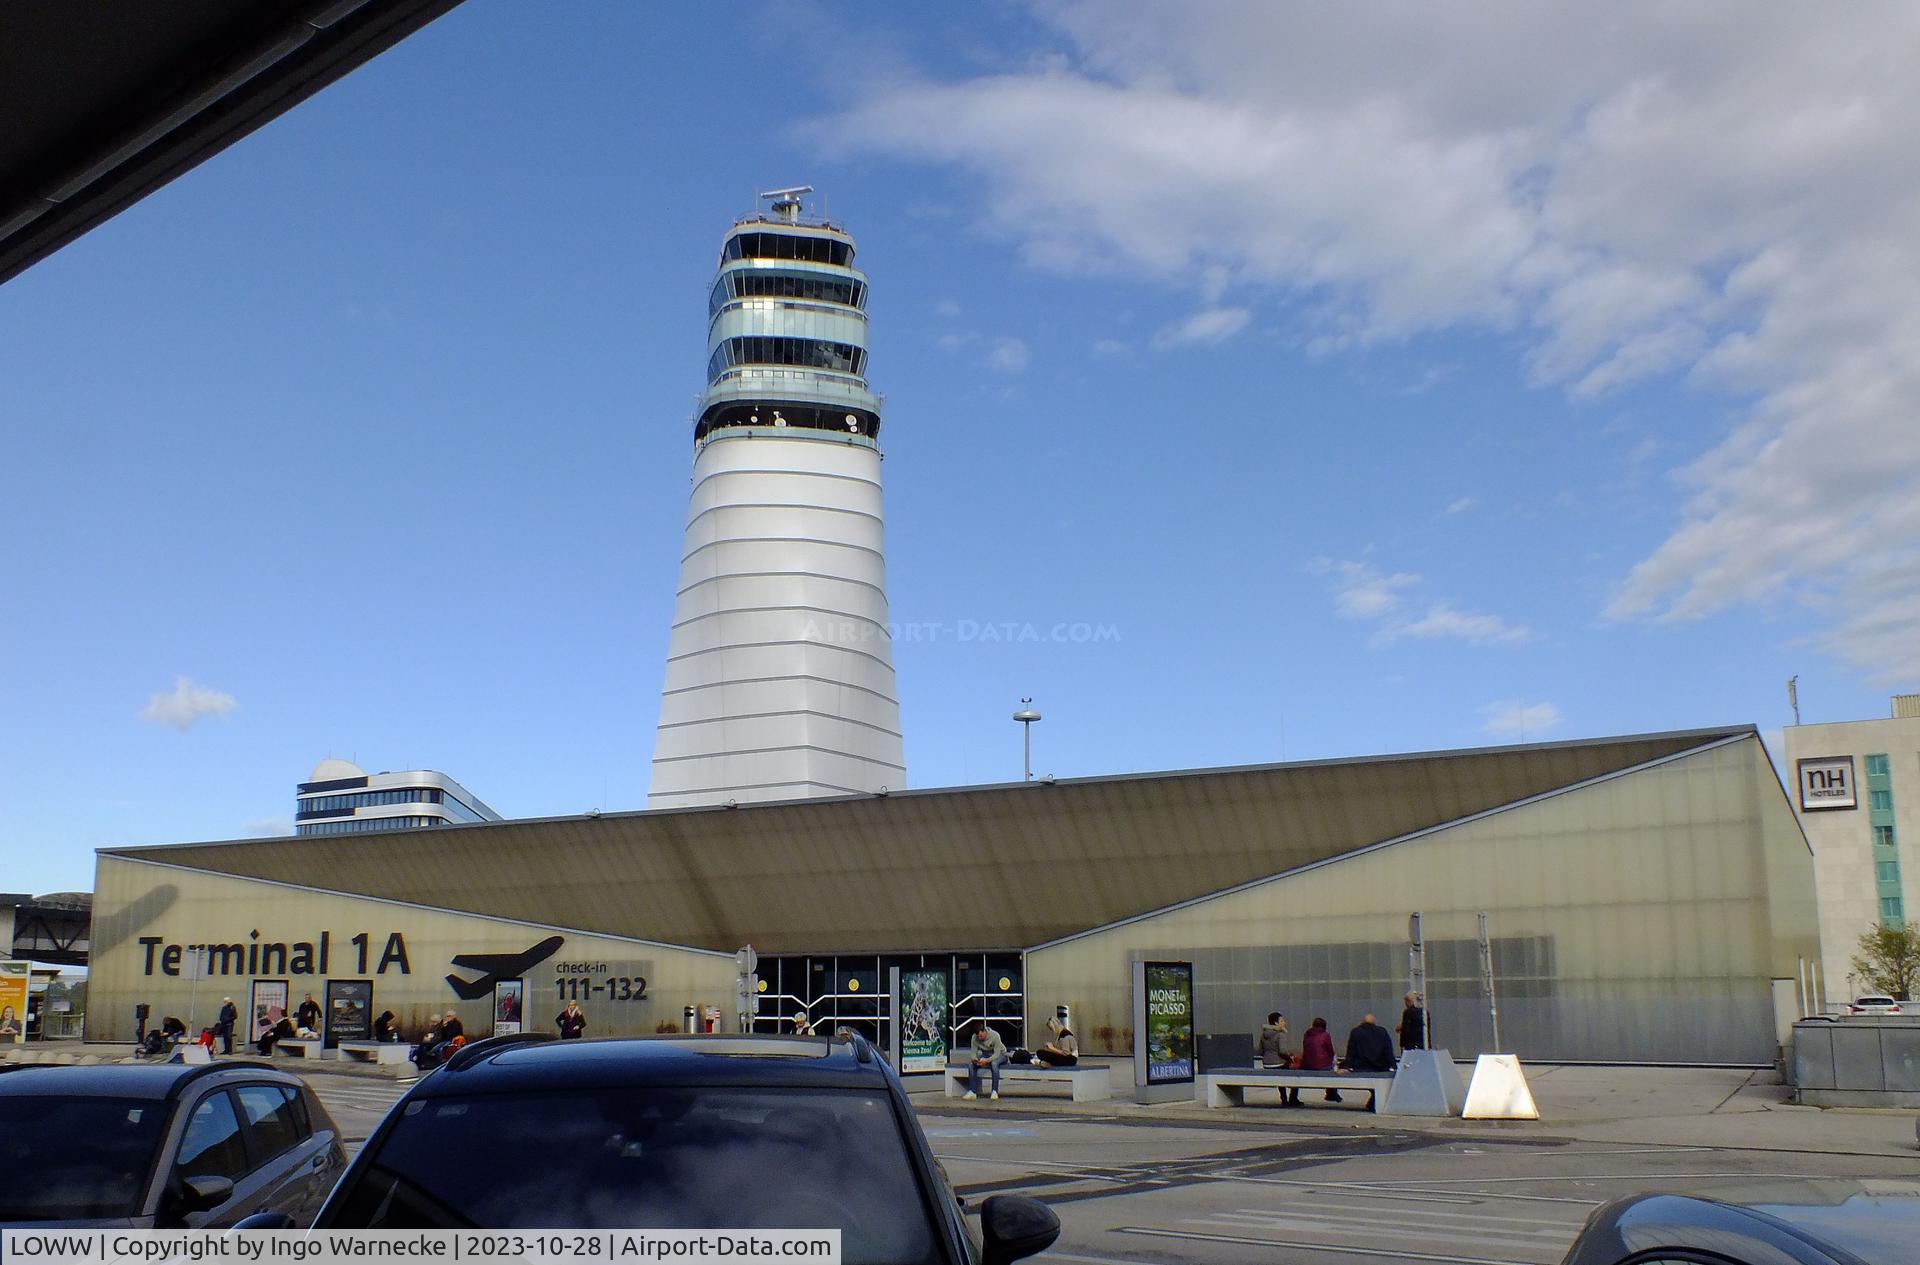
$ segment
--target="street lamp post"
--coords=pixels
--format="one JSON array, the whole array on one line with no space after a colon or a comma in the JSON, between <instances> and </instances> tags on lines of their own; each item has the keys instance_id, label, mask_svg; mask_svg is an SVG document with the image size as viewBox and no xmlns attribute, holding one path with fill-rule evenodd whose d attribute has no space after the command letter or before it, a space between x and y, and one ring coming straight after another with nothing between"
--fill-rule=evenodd
<instances>
[{"instance_id":1,"label":"street lamp post","mask_svg":"<svg viewBox=\"0 0 1920 1265\"><path fill-rule=\"evenodd\" d=\"M1013 719L1022 724L1023 732L1023 782L1032 780L1031 763L1031 725L1042 719L1041 714L1031 708L1032 701L1031 697L1021 698L1022 709L1013 714Z\"/></svg>"}]
</instances>

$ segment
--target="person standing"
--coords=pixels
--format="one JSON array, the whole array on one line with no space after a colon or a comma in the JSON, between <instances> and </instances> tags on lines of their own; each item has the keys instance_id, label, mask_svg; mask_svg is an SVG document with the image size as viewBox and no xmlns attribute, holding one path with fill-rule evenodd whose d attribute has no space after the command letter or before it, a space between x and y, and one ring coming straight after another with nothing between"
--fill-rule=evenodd
<instances>
[{"instance_id":1,"label":"person standing","mask_svg":"<svg viewBox=\"0 0 1920 1265\"><path fill-rule=\"evenodd\" d=\"M796 1012L793 1018L793 1034L797 1036L813 1036L813 1028L807 1015L803 1012Z\"/></svg>"},{"instance_id":2,"label":"person standing","mask_svg":"<svg viewBox=\"0 0 1920 1265\"><path fill-rule=\"evenodd\" d=\"M232 997L226 997L218 1014L216 1024L216 1031L222 1042L222 1055L229 1055L233 1053L234 1030L238 1019L238 1010Z\"/></svg>"},{"instance_id":3,"label":"person standing","mask_svg":"<svg viewBox=\"0 0 1920 1265\"><path fill-rule=\"evenodd\" d=\"M983 1019L976 1019L973 1026L968 1069L968 1088L963 1098L970 1100L978 1098L982 1069L990 1070L991 1075L990 1100L998 1101L1001 1069L1008 1057L1008 1051L1000 1035Z\"/></svg>"},{"instance_id":4,"label":"person standing","mask_svg":"<svg viewBox=\"0 0 1920 1265\"><path fill-rule=\"evenodd\" d=\"M1404 1009L1397 1032L1402 1053L1411 1050L1426 1048L1426 1021L1422 995L1417 992L1409 992L1404 999Z\"/></svg>"},{"instance_id":5,"label":"person standing","mask_svg":"<svg viewBox=\"0 0 1920 1265\"><path fill-rule=\"evenodd\" d=\"M1330 1071L1334 1069L1335 1057L1333 1042L1325 1018L1315 1017L1303 1038L1301 1058L1301 1070L1312 1071ZM1329 1088L1325 1094L1326 1101L1333 1102L1343 1101L1337 1088ZM1293 1101L1298 1102L1297 1093Z\"/></svg>"},{"instance_id":6,"label":"person standing","mask_svg":"<svg viewBox=\"0 0 1920 1265\"><path fill-rule=\"evenodd\" d=\"M582 1037L586 1024L586 1018L577 1000L569 1000L565 1008L556 1018L555 1022L561 1039L578 1039Z\"/></svg>"}]
</instances>

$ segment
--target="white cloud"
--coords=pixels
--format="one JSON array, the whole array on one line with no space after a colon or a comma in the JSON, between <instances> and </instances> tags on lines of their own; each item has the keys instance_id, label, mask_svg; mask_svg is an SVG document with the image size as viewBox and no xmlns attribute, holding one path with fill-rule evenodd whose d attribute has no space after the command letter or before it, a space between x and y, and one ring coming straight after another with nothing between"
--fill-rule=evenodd
<instances>
[{"instance_id":1,"label":"white cloud","mask_svg":"<svg viewBox=\"0 0 1920 1265\"><path fill-rule=\"evenodd\" d=\"M1164 328L1155 335L1154 345L1164 349L1178 346L1214 344L1228 340L1245 328L1252 316L1251 310L1243 307L1212 307L1195 312L1182 320Z\"/></svg>"},{"instance_id":2,"label":"white cloud","mask_svg":"<svg viewBox=\"0 0 1920 1265\"><path fill-rule=\"evenodd\" d=\"M1520 700L1506 700L1488 704L1480 709L1486 731L1502 737L1536 738L1562 725L1565 718L1554 704L1547 702L1528 703Z\"/></svg>"},{"instance_id":3,"label":"white cloud","mask_svg":"<svg viewBox=\"0 0 1920 1265\"><path fill-rule=\"evenodd\" d=\"M1533 639L1530 628L1513 624L1498 615L1463 611L1446 601L1432 601L1417 616L1405 612L1407 594L1424 583L1421 575L1405 572L1383 573L1365 561L1318 558L1309 563L1309 572L1331 577L1335 613L1342 618L1376 623L1377 629L1370 643L1378 647L1405 640L1459 640L1473 645L1518 644Z\"/></svg>"},{"instance_id":4,"label":"white cloud","mask_svg":"<svg viewBox=\"0 0 1920 1265\"><path fill-rule=\"evenodd\" d=\"M1531 640L1532 633L1527 627L1510 624L1498 615L1460 611L1445 603L1431 605L1420 618L1384 628L1379 636L1383 643L1407 639L1427 640L1438 639L1454 639L1477 645L1522 643Z\"/></svg>"},{"instance_id":5,"label":"white cloud","mask_svg":"<svg viewBox=\"0 0 1920 1265\"><path fill-rule=\"evenodd\" d=\"M1920 554L1920 355L1920 154L1910 124L1920 113L1920 76L1911 73L1920 6L1863 7L1840 23L1818 7L1685 4L1390 5L1308 10L1256 0L1222 0L1170 22L1151 0L1049 0L1037 10L1061 34L1064 53L1015 71L940 82L877 80L837 128L858 147L951 166L970 177L981 216L1039 268L1157 279L1215 311L1229 284L1240 302L1286 302L1307 351L1327 355L1434 330L1492 330L1517 341L1527 378L1587 399L1657 376L1728 394L1738 412L1724 437L1679 474L1684 497L1670 534L1624 577L1606 612L1616 619L1698 618L1739 604L1801 602L1825 622L1831 650L1888 678L1920 677L1920 585L1901 565Z\"/></svg>"},{"instance_id":6,"label":"white cloud","mask_svg":"<svg viewBox=\"0 0 1920 1265\"><path fill-rule=\"evenodd\" d=\"M1444 509L1443 513L1450 516L1465 513L1477 507L1479 503L1477 498L1469 495L1460 497L1450 502Z\"/></svg>"},{"instance_id":7,"label":"white cloud","mask_svg":"<svg viewBox=\"0 0 1920 1265\"><path fill-rule=\"evenodd\" d=\"M240 838L262 838L278 836L291 836L295 834L294 824L291 819L284 817L265 817L242 822Z\"/></svg>"},{"instance_id":8,"label":"white cloud","mask_svg":"<svg viewBox=\"0 0 1920 1265\"><path fill-rule=\"evenodd\" d=\"M1018 338L998 337L993 340L986 357L986 366L997 373L1016 374L1025 370L1030 362L1031 354L1027 344Z\"/></svg>"},{"instance_id":9,"label":"white cloud","mask_svg":"<svg viewBox=\"0 0 1920 1265\"><path fill-rule=\"evenodd\" d=\"M1419 584L1421 577L1411 573L1381 574L1366 562L1320 558L1310 564L1309 569L1317 574L1332 575L1335 612L1341 617L1352 619L1376 619L1391 613L1399 606L1401 591Z\"/></svg>"},{"instance_id":10,"label":"white cloud","mask_svg":"<svg viewBox=\"0 0 1920 1265\"><path fill-rule=\"evenodd\" d=\"M140 714L149 723L167 725L183 732L205 716L229 716L238 705L232 694L194 683L184 676L179 676L172 692L153 694Z\"/></svg>"}]
</instances>

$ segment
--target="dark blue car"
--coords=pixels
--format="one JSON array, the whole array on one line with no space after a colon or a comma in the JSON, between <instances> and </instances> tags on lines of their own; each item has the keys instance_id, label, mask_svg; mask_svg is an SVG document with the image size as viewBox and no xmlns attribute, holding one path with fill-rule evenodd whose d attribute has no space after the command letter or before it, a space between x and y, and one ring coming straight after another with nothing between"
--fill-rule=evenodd
<instances>
[{"instance_id":1,"label":"dark blue car","mask_svg":"<svg viewBox=\"0 0 1920 1265\"><path fill-rule=\"evenodd\" d=\"M227 1061L203 1065L14 1066L0 1073L0 1225L111 1225L147 1228L222 1228L254 1214L272 1214L288 1225L306 1226L347 1165L336 1124L299 1078L269 1065Z\"/></svg>"},{"instance_id":2,"label":"dark blue car","mask_svg":"<svg viewBox=\"0 0 1920 1265\"><path fill-rule=\"evenodd\" d=\"M995 1196L981 1205L977 1240L888 1063L861 1039L697 1036L561 1042L508 1036L466 1047L397 1102L322 1208L315 1225L326 1228L839 1229L844 1265L999 1265L1042 1251L1057 1237L1060 1222L1046 1205L1020 1196Z\"/></svg>"}]
</instances>

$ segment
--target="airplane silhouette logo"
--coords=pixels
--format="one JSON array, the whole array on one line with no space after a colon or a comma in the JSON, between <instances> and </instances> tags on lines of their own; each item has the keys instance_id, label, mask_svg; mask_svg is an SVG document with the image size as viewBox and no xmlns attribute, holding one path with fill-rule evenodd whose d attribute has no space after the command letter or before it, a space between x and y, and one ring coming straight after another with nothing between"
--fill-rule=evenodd
<instances>
[{"instance_id":1,"label":"airplane silhouette logo","mask_svg":"<svg viewBox=\"0 0 1920 1265\"><path fill-rule=\"evenodd\" d=\"M468 981L455 974L448 974L445 979L456 995L463 1000L472 1001L487 995L499 981L520 976L533 967L553 956L564 943L564 937L556 935L548 938L520 953L462 954L452 957L451 966L483 973L478 980Z\"/></svg>"}]
</instances>

